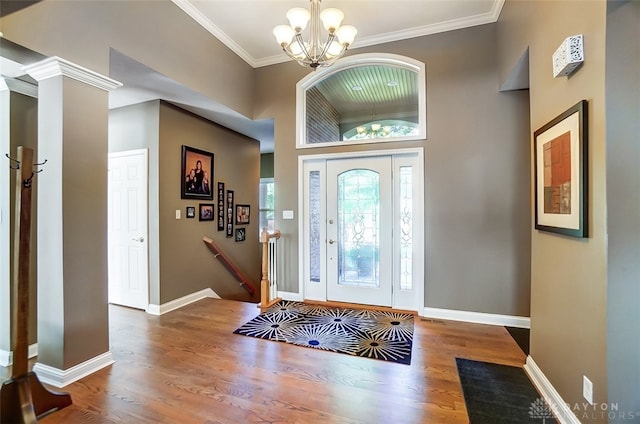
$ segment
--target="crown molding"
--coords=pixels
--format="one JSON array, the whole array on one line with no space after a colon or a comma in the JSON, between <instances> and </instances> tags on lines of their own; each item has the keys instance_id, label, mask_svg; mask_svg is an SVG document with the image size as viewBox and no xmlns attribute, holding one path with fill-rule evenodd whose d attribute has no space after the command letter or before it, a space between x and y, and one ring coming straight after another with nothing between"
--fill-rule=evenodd
<instances>
[{"instance_id":1,"label":"crown molding","mask_svg":"<svg viewBox=\"0 0 640 424\"><path fill-rule=\"evenodd\" d=\"M33 64L24 67L23 70L37 81L39 82L46 79L57 76L65 76L87 84L106 91L111 91L122 86L122 83L56 56L54 56Z\"/></svg>"},{"instance_id":2,"label":"crown molding","mask_svg":"<svg viewBox=\"0 0 640 424\"><path fill-rule=\"evenodd\" d=\"M258 67L256 64L257 61L251 55L219 28L205 15L188 0L170 0L205 29L230 49L247 63L254 68Z\"/></svg>"},{"instance_id":3,"label":"crown molding","mask_svg":"<svg viewBox=\"0 0 640 424\"><path fill-rule=\"evenodd\" d=\"M413 38L496 22L504 6L505 0L495 0L490 12L477 15L419 27L415 27L364 38L357 38L350 50L354 50L360 47L364 47L403 40ZM247 63L254 68L272 65L292 61L285 53L256 59L252 56L218 27L205 15L192 4L190 0L170 0L175 4Z\"/></svg>"},{"instance_id":4,"label":"crown molding","mask_svg":"<svg viewBox=\"0 0 640 424\"><path fill-rule=\"evenodd\" d=\"M357 38L354 44L355 48L363 47L392 42L450 31L497 22L505 0L496 0L493 4L492 10L488 13L476 15L464 18L451 20L407 29L359 39Z\"/></svg>"}]
</instances>

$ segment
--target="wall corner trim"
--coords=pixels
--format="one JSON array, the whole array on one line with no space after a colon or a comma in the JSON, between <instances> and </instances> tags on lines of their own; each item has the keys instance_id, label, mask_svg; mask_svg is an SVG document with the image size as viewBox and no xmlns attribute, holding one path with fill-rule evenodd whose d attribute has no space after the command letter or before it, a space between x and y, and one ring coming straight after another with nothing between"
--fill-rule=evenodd
<instances>
[{"instance_id":1,"label":"wall corner trim","mask_svg":"<svg viewBox=\"0 0 640 424\"><path fill-rule=\"evenodd\" d=\"M538 366L530 355L529 355L524 366L525 371L546 402L549 407L561 424L580 424L580 422L560 395Z\"/></svg>"},{"instance_id":2,"label":"wall corner trim","mask_svg":"<svg viewBox=\"0 0 640 424\"><path fill-rule=\"evenodd\" d=\"M211 298L220 299L221 297L210 288L204 289L160 305L156 304L149 304L146 312L152 315L161 315L180 308L187 305L206 298Z\"/></svg>"},{"instance_id":3,"label":"wall corner trim","mask_svg":"<svg viewBox=\"0 0 640 424\"><path fill-rule=\"evenodd\" d=\"M0 366L4 367L8 367L12 365L13 361L13 352L0 349ZM30 359L36 357L38 354L38 345L39 344L35 343L28 346L28 358Z\"/></svg>"},{"instance_id":4,"label":"wall corner trim","mask_svg":"<svg viewBox=\"0 0 640 424\"><path fill-rule=\"evenodd\" d=\"M526 317L505 315L467 311L437 308L425 307L423 311L420 315L426 317L449 320L492 325L506 326L522 328L530 328L530 318Z\"/></svg>"},{"instance_id":5,"label":"wall corner trim","mask_svg":"<svg viewBox=\"0 0 640 424\"><path fill-rule=\"evenodd\" d=\"M112 352L108 351L77 365L65 370L61 370L44 364L38 363L34 364L33 370L37 375L40 381L44 383L49 384L55 387L61 388L114 363Z\"/></svg>"}]
</instances>

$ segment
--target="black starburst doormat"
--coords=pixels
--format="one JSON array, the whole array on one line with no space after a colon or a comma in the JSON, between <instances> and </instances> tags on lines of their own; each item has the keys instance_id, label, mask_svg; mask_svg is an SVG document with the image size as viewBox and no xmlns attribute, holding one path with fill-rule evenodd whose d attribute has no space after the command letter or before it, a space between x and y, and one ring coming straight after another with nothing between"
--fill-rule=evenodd
<instances>
[{"instance_id":1,"label":"black starburst doormat","mask_svg":"<svg viewBox=\"0 0 640 424\"><path fill-rule=\"evenodd\" d=\"M287 301L282 300L233 332L237 334L329 351L410 365L411 359L413 329L414 323L412 314L387 311L365 310L341 308Z\"/></svg>"}]
</instances>

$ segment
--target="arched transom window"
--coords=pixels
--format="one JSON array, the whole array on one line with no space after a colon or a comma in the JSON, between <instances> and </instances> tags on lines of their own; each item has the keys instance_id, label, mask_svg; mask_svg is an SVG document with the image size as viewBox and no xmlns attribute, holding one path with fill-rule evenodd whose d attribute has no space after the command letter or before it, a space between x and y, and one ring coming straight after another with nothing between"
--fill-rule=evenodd
<instances>
[{"instance_id":1,"label":"arched transom window","mask_svg":"<svg viewBox=\"0 0 640 424\"><path fill-rule=\"evenodd\" d=\"M317 147L341 144L371 143L426 139L426 108L425 67L423 63L407 57L387 54L363 54L344 58L331 67L310 74L297 84L297 148Z\"/></svg>"}]
</instances>

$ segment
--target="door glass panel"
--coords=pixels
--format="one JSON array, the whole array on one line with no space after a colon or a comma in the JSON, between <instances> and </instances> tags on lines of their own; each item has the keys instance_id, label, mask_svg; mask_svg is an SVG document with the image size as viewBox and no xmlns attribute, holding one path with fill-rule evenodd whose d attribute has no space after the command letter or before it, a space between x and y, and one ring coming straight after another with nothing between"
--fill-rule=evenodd
<instances>
[{"instance_id":1,"label":"door glass panel","mask_svg":"<svg viewBox=\"0 0 640 424\"><path fill-rule=\"evenodd\" d=\"M309 185L308 189L309 197L309 243L310 265L310 280L313 282L320 282L320 269L321 265L320 246L320 218L321 214L320 171L311 171L309 174Z\"/></svg>"},{"instance_id":2,"label":"door glass panel","mask_svg":"<svg viewBox=\"0 0 640 424\"><path fill-rule=\"evenodd\" d=\"M400 211L399 209L400 222L400 290L411 290L413 278L412 272L413 264L413 214L412 195L413 191L412 170L412 166L404 166L399 169L400 189Z\"/></svg>"},{"instance_id":3,"label":"door glass panel","mask_svg":"<svg viewBox=\"0 0 640 424\"><path fill-rule=\"evenodd\" d=\"M355 169L342 173L338 177L338 281L340 285L379 287L379 251L380 177L378 173L370 170L360 169Z\"/></svg>"}]
</instances>

